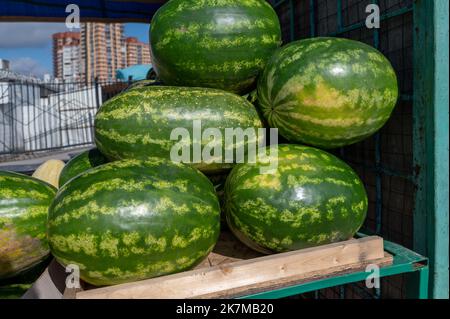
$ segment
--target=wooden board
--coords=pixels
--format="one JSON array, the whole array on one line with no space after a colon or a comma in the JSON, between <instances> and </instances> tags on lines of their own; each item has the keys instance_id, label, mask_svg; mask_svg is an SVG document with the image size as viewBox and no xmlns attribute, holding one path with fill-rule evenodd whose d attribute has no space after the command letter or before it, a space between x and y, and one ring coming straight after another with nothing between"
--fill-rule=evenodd
<instances>
[{"instance_id":1,"label":"wooden board","mask_svg":"<svg viewBox=\"0 0 450 319\"><path fill-rule=\"evenodd\" d=\"M239 243L230 233L223 233L214 251L209 255L207 259L194 270L137 282L76 292L75 297L80 299L91 298L153 298L157 299L166 298L170 299L179 298L228 298L241 296L284 287L348 272L364 270L365 266L369 264L376 264L382 266L392 264L392 257L384 252L382 238L375 236L358 239L352 239L348 241L285 253L266 256L262 256Z\"/></svg>"}]
</instances>

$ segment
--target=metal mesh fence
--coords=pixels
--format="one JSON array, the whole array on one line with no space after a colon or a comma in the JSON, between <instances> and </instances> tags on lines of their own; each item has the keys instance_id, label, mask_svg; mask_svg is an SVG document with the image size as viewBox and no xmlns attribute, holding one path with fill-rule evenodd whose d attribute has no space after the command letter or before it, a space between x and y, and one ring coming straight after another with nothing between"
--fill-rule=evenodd
<instances>
[{"instance_id":1,"label":"metal mesh fence","mask_svg":"<svg viewBox=\"0 0 450 319\"><path fill-rule=\"evenodd\" d=\"M362 231L369 233L377 234L388 240L395 242L409 248L413 246L413 209L414 197L413 168L413 114L412 110L413 64L413 0L282 0L272 2L279 16L282 26L283 39L285 43L306 38L320 36L335 36L353 39L369 44L379 49L391 62L398 75L401 98L390 120L378 134L360 143L339 150L335 153L352 166L364 182L369 196L369 207L368 216ZM404 297L406 280L401 276L383 279L381 290L367 290L363 284L347 285L321 291L315 294L315 298L369 298ZM366 8L373 3L380 7L381 23L380 29L368 29L365 23L367 17Z\"/></svg>"},{"instance_id":2,"label":"metal mesh fence","mask_svg":"<svg viewBox=\"0 0 450 319\"><path fill-rule=\"evenodd\" d=\"M79 83L50 83L30 82L18 80L0 80L0 155L20 154L89 145L94 144L93 131L95 113L102 103L118 93L128 86L128 83L119 82L115 83L106 83L96 82L91 84Z\"/></svg>"}]
</instances>

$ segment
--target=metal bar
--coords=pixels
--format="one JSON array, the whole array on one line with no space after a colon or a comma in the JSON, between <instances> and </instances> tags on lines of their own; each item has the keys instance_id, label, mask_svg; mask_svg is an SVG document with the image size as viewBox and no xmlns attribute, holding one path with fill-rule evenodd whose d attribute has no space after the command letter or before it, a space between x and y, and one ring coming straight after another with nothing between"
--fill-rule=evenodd
<instances>
[{"instance_id":1,"label":"metal bar","mask_svg":"<svg viewBox=\"0 0 450 319\"><path fill-rule=\"evenodd\" d=\"M99 84L98 77L96 77L95 80L95 92L96 106L98 110L100 107L99 89Z\"/></svg>"},{"instance_id":2,"label":"metal bar","mask_svg":"<svg viewBox=\"0 0 450 319\"><path fill-rule=\"evenodd\" d=\"M275 8L277 8L286 2L288 0L281 0L277 2L275 2L272 6Z\"/></svg>"},{"instance_id":3,"label":"metal bar","mask_svg":"<svg viewBox=\"0 0 450 319\"><path fill-rule=\"evenodd\" d=\"M10 129L11 135L11 153L13 153L15 149L15 127L13 118L14 119L15 118L14 114L15 102L14 104L15 94L15 87L14 83L10 83L8 86L9 92L9 103L10 107L11 125L11 131Z\"/></svg>"},{"instance_id":4,"label":"metal bar","mask_svg":"<svg viewBox=\"0 0 450 319\"><path fill-rule=\"evenodd\" d=\"M290 19L290 40L291 42L295 40L295 9L294 2L293 0L289 0Z\"/></svg>"},{"instance_id":5,"label":"metal bar","mask_svg":"<svg viewBox=\"0 0 450 319\"><path fill-rule=\"evenodd\" d=\"M310 35L311 37L315 37L316 33L315 28L315 0L311 0L309 1L310 25Z\"/></svg>"},{"instance_id":6,"label":"metal bar","mask_svg":"<svg viewBox=\"0 0 450 319\"><path fill-rule=\"evenodd\" d=\"M382 182L382 173L380 169L382 164L381 151L381 133L377 132L375 135L375 156L376 178L376 198L375 205L376 233L381 234L383 229L382 208L383 201ZM374 28L373 37L373 43L375 48L379 49L379 33L377 28ZM377 4L378 1L374 0L373 3Z\"/></svg>"},{"instance_id":7,"label":"metal bar","mask_svg":"<svg viewBox=\"0 0 450 319\"><path fill-rule=\"evenodd\" d=\"M337 31L339 34L342 30L343 26L342 9L342 0L337 0Z\"/></svg>"},{"instance_id":8,"label":"metal bar","mask_svg":"<svg viewBox=\"0 0 450 319\"><path fill-rule=\"evenodd\" d=\"M404 7L406 8L399 9L386 14L380 16L380 21L382 21L395 17L400 16L406 13L414 11L412 7ZM341 30L334 33L330 33L329 36L336 36L351 31L365 27L365 22L361 22L361 23L354 24L349 26L344 27L343 26Z\"/></svg>"},{"instance_id":9,"label":"metal bar","mask_svg":"<svg viewBox=\"0 0 450 319\"><path fill-rule=\"evenodd\" d=\"M429 269L428 267L424 267L419 270L419 289L418 298L421 299L425 299L429 298Z\"/></svg>"},{"instance_id":10,"label":"metal bar","mask_svg":"<svg viewBox=\"0 0 450 319\"><path fill-rule=\"evenodd\" d=\"M352 161L351 159L343 157L346 162L353 165L360 166L365 169L369 170L375 173L379 172L385 175L393 176L403 178L413 182L414 178L412 175L410 175L401 173L385 167L381 165L379 167L371 166L361 163Z\"/></svg>"},{"instance_id":11,"label":"metal bar","mask_svg":"<svg viewBox=\"0 0 450 319\"><path fill-rule=\"evenodd\" d=\"M282 298L322 289L333 287L346 284L360 282L366 280L368 273L364 272L353 273L329 278L305 283L276 290L259 293L242 297L237 299L261 299L259 298L271 299ZM385 277L418 271L418 269L409 264L403 264L399 265L396 265L380 268L380 277ZM425 265L423 268L427 268Z\"/></svg>"},{"instance_id":12,"label":"metal bar","mask_svg":"<svg viewBox=\"0 0 450 319\"><path fill-rule=\"evenodd\" d=\"M448 105L449 101L448 92L449 75L448 70L448 16L449 2L445 0L427 1L419 0L414 2L414 73L413 142L413 154L414 160L416 192L414 214L414 249L430 258L430 295L434 298L449 298L448 258L449 244L448 201L449 195L448 172L448 148L449 144L448 135Z\"/></svg>"}]
</instances>

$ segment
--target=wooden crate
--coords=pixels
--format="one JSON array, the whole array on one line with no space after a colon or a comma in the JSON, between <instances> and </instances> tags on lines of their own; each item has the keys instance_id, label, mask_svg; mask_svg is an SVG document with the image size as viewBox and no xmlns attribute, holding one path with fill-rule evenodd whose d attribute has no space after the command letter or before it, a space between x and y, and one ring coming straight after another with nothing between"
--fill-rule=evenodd
<instances>
[{"instance_id":1,"label":"wooden crate","mask_svg":"<svg viewBox=\"0 0 450 319\"><path fill-rule=\"evenodd\" d=\"M285 287L347 273L364 270L368 264L375 264L381 267L392 264L393 258L384 251L382 238L373 236L290 252L265 256L251 250L241 243L232 235L228 232L223 232L213 252L199 265L193 270L166 276L136 282L101 288L96 288L85 285L83 290L65 290L64 298L94 299L99 298L152 298L159 299L166 298L170 299L181 298L232 298Z\"/></svg>"}]
</instances>

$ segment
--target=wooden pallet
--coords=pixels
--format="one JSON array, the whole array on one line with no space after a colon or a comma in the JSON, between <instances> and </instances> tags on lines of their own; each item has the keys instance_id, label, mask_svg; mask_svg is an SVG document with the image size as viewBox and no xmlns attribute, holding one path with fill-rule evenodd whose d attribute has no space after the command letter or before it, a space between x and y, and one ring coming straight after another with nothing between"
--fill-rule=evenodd
<instances>
[{"instance_id":1,"label":"wooden pallet","mask_svg":"<svg viewBox=\"0 0 450 319\"><path fill-rule=\"evenodd\" d=\"M100 298L152 298L159 299L166 298L170 299L179 298L233 298L276 289L347 273L364 270L368 264L375 264L381 267L392 264L393 258L384 251L382 238L375 236L349 240L343 242L285 253L265 256L251 250L239 242L229 232L223 232L219 241L214 250L207 259L193 270L171 275L125 284L101 288L90 287L85 285L83 291L65 291L65 298L93 299Z\"/></svg>"}]
</instances>

